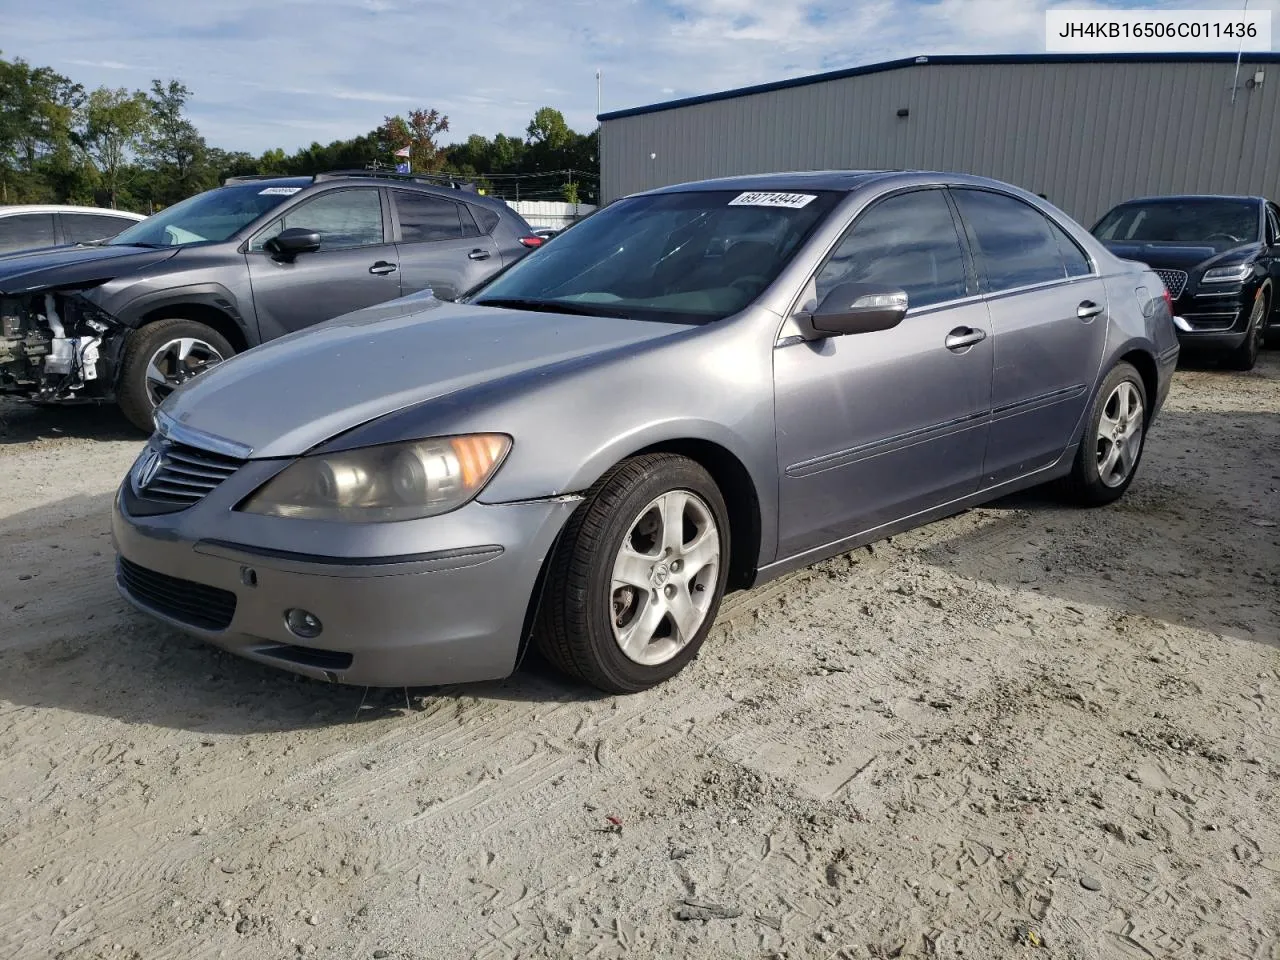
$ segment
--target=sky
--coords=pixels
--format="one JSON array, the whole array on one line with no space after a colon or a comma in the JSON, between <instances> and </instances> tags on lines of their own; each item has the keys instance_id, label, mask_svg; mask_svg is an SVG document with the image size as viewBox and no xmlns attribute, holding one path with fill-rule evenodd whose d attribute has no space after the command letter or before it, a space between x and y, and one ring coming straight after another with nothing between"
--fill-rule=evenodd
<instances>
[{"instance_id":1,"label":"sky","mask_svg":"<svg viewBox=\"0 0 1280 960\"><path fill-rule=\"evenodd\" d=\"M190 0L0 0L0 55L54 68L87 86L146 88L152 78L178 78L191 89L190 116L211 145L255 153L356 136L377 127L385 116L431 106L450 117L445 142L501 132L521 136L535 109L547 104L563 111L571 127L586 132L596 125L596 70L602 71L602 104L607 111L902 57L954 53L1033 53L1044 51L1044 13L1047 8L1241 9L1242 0L1154 0L1115 3L1104 0L656 0L488 0ZM1276 39L1280 39L1280 0L1249 0L1249 10L1271 9Z\"/></svg>"}]
</instances>

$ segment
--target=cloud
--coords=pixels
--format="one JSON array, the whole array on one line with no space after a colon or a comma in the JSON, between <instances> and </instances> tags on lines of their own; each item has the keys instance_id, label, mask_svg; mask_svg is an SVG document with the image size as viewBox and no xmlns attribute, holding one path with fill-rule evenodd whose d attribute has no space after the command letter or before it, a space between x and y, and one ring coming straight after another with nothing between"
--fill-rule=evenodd
<instances>
[{"instance_id":1,"label":"cloud","mask_svg":"<svg viewBox=\"0 0 1280 960\"><path fill-rule=\"evenodd\" d=\"M153 78L179 78L192 89L191 116L213 145L254 151L364 134L390 115L418 106L439 108L450 116L450 137L460 140L472 133L521 135L537 106L559 107L576 130L594 128L597 68L603 71L603 106L610 110L918 54L1043 52L1046 8L1129 7L1130 0L753 0L506 0L499 16L479 18L454 0L208 0L180 4L167 0L63 0L56 4L0 5L4 55L54 67L88 86L118 86L125 70L143 87ZM1239 0L1144 0L1145 6L1175 9L1240 8ZM1251 0L1250 9L1270 9L1280 31L1280 0Z\"/></svg>"}]
</instances>

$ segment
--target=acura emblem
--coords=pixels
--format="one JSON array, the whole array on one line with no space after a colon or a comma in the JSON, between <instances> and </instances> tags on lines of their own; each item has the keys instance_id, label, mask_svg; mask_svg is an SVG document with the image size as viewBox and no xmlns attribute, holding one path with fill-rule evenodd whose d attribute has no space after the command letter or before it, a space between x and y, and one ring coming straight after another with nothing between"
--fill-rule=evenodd
<instances>
[{"instance_id":1,"label":"acura emblem","mask_svg":"<svg viewBox=\"0 0 1280 960\"><path fill-rule=\"evenodd\" d=\"M161 465L161 455L156 449L149 447L139 460L134 470L133 481L135 492L142 492L154 479Z\"/></svg>"}]
</instances>

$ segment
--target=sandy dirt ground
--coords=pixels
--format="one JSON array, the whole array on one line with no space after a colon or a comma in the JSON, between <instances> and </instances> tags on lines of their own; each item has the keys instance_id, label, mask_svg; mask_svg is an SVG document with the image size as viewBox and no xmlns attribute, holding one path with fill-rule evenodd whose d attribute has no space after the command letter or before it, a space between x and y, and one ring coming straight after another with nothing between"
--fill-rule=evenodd
<instances>
[{"instance_id":1,"label":"sandy dirt ground","mask_svg":"<svg viewBox=\"0 0 1280 960\"><path fill-rule=\"evenodd\" d=\"M0 958L244 958L661 957L1280 958L1280 355L1272 351L1253 374L1182 370L1129 496L1115 507L1081 512L1035 494L1006 500L834 560L730 600L700 659L666 687L628 698L597 697L533 663L505 682L448 689L369 692L305 681L230 657L133 614L115 594L107 514L111 491L142 443L110 411L0 409Z\"/></svg>"}]
</instances>

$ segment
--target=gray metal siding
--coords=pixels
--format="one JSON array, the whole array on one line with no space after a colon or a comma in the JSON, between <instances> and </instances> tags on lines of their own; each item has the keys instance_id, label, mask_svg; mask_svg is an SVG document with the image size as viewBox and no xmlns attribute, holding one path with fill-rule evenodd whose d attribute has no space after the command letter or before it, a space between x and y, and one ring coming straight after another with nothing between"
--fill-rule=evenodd
<instances>
[{"instance_id":1,"label":"gray metal siding","mask_svg":"<svg viewBox=\"0 0 1280 960\"><path fill-rule=\"evenodd\" d=\"M1191 192L1280 195L1280 69L1243 60L1235 105L1231 103L1234 63L1079 63L955 65L926 64L602 121L601 171L604 201L658 186L710 177L789 170L886 168L944 170L995 177L1039 193L1087 225L1116 203L1137 195ZM1267 72L1264 84L1251 90L1242 85L1259 68ZM906 119L895 115L903 106L911 112Z\"/></svg>"}]
</instances>

